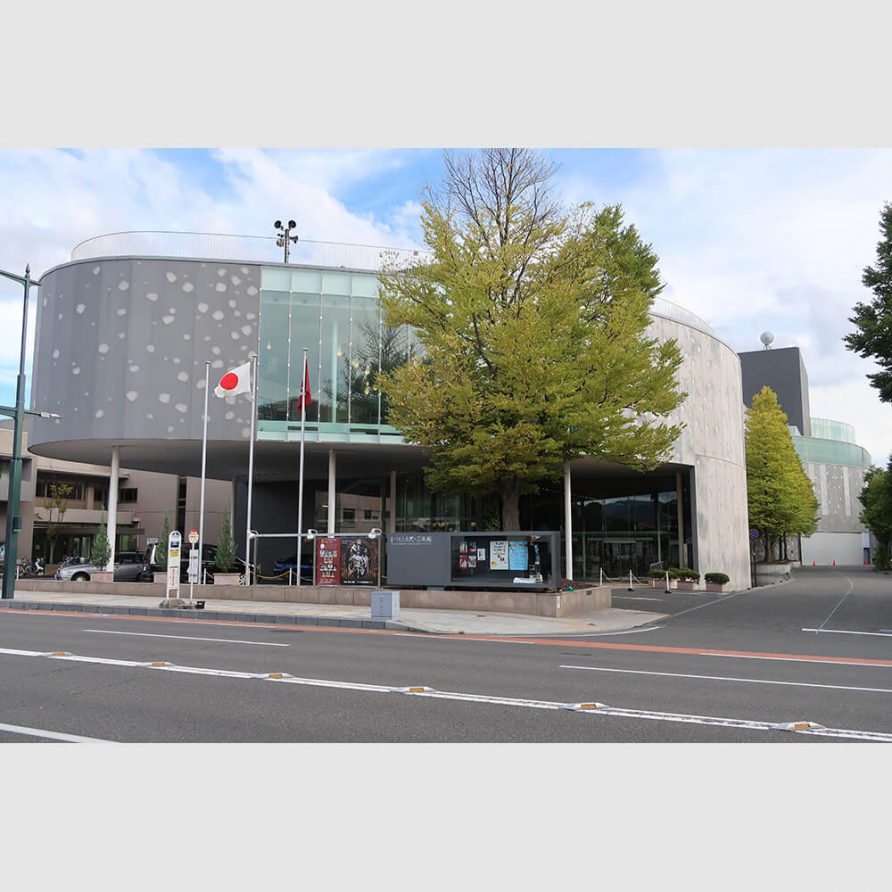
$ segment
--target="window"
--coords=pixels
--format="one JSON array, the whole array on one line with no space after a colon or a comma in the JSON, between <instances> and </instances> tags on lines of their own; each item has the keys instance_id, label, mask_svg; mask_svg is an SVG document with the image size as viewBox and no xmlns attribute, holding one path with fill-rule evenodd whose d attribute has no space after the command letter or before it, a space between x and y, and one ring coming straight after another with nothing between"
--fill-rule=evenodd
<instances>
[{"instance_id":1,"label":"window","mask_svg":"<svg viewBox=\"0 0 892 892\"><path fill-rule=\"evenodd\" d=\"M37 498L44 498L51 499L54 495L54 487L65 485L71 487L70 492L62 497L69 501L81 501L84 499L85 489L83 482L64 478L55 479L51 477L38 477L35 493Z\"/></svg>"},{"instance_id":2,"label":"window","mask_svg":"<svg viewBox=\"0 0 892 892\"><path fill-rule=\"evenodd\" d=\"M119 502L124 503L132 503L138 500L138 488L129 488L127 489L123 489L119 491Z\"/></svg>"}]
</instances>

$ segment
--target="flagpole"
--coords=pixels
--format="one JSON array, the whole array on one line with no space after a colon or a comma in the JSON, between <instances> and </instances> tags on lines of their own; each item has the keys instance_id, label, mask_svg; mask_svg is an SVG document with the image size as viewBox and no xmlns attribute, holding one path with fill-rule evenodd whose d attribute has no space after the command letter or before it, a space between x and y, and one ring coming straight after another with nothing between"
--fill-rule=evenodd
<instances>
[{"instance_id":1,"label":"flagpole","mask_svg":"<svg viewBox=\"0 0 892 892\"><path fill-rule=\"evenodd\" d=\"M301 428L298 513L297 568L297 586L301 586L302 526L302 522L304 475L304 457L307 384L308 348L303 347L304 357L301 390Z\"/></svg>"},{"instance_id":2,"label":"flagpole","mask_svg":"<svg viewBox=\"0 0 892 892\"><path fill-rule=\"evenodd\" d=\"M203 584L202 571L204 535L205 495L206 467L208 420L208 409L210 361L206 361L206 370L204 400L203 438L202 443L202 460L199 519L198 531L199 535L199 542L198 583Z\"/></svg>"},{"instance_id":3,"label":"flagpole","mask_svg":"<svg viewBox=\"0 0 892 892\"><path fill-rule=\"evenodd\" d=\"M251 355L251 397L252 401L251 414L249 453L249 463L247 489L246 523L245 576L245 584L250 586L252 579L252 569L250 563L250 558L252 507L253 475L254 453L255 422L257 407L257 353Z\"/></svg>"}]
</instances>

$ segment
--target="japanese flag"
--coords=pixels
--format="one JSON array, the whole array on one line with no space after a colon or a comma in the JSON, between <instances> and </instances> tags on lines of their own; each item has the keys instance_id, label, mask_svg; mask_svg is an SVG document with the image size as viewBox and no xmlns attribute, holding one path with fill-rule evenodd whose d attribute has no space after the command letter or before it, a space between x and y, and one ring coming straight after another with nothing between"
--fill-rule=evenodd
<instances>
[{"instance_id":1,"label":"japanese flag","mask_svg":"<svg viewBox=\"0 0 892 892\"><path fill-rule=\"evenodd\" d=\"M236 395L242 393L250 393L252 389L251 384L251 363L248 362L224 374L214 391L218 397L224 397L230 395Z\"/></svg>"}]
</instances>

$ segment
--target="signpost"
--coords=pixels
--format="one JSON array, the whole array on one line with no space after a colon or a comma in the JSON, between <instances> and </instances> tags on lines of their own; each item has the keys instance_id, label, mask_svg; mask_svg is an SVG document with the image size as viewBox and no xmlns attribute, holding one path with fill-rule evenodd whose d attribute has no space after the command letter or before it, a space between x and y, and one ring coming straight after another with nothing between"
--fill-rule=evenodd
<instances>
[{"instance_id":1,"label":"signpost","mask_svg":"<svg viewBox=\"0 0 892 892\"><path fill-rule=\"evenodd\" d=\"M179 531L175 530L170 532L168 540L168 550L166 596L168 600L172 598L179 598L181 550L182 539Z\"/></svg>"},{"instance_id":2,"label":"signpost","mask_svg":"<svg viewBox=\"0 0 892 892\"><path fill-rule=\"evenodd\" d=\"M199 540L199 534L197 530L191 530L188 535L188 540L191 546L189 556L188 576L190 585L190 600L193 600L193 587L195 582L199 580L200 568L200 557L195 547Z\"/></svg>"}]
</instances>

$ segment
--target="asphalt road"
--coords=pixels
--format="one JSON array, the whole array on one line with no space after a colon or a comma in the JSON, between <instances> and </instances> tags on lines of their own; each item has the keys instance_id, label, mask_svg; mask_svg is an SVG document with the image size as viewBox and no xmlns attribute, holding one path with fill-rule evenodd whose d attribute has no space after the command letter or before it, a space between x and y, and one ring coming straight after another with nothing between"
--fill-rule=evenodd
<instances>
[{"instance_id":1,"label":"asphalt road","mask_svg":"<svg viewBox=\"0 0 892 892\"><path fill-rule=\"evenodd\" d=\"M651 626L627 632L566 638L494 639L310 627L305 629L189 620L5 611L0 616L0 741L92 740L154 742L743 742L803 743L892 739L892 577L861 571L803 570L791 584L732 595L654 593L661 601L616 601L616 606L672 613ZM771 726L807 721L824 727L794 732Z\"/></svg>"}]
</instances>

